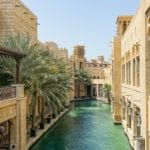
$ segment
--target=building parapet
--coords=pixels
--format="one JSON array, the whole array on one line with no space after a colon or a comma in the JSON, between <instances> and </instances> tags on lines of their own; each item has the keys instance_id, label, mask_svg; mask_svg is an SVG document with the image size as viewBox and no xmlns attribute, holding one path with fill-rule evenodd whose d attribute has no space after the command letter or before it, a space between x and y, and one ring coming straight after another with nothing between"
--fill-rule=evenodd
<instances>
[{"instance_id":1,"label":"building parapet","mask_svg":"<svg viewBox=\"0 0 150 150\"><path fill-rule=\"evenodd\" d=\"M0 88L0 101L3 100L14 98L16 97L16 87L3 87L5 88Z\"/></svg>"}]
</instances>

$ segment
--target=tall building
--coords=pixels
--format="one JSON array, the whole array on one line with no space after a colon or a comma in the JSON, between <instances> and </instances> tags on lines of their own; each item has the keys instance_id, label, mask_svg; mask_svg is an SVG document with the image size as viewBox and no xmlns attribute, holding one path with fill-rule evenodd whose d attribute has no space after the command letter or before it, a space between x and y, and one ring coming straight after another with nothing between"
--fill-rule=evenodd
<instances>
[{"instance_id":1,"label":"tall building","mask_svg":"<svg viewBox=\"0 0 150 150\"><path fill-rule=\"evenodd\" d=\"M112 68L111 70L111 63L107 61L104 61L104 56L98 56L98 59L92 59L91 61L87 61L85 64L85 69L89 74L91 78L90 95L92 97L101 98L99 99L106 98L106 94L104 92L104 85L106 84L110 84L111 86L112 82L111 77L112 77L111 72Z\"/></svg>"},{"instance_id":2,"label":"tall building","mask_svg":"<svg viewBox=\"0 0 150 150\"><path fill-rule=\"evenodd\" d=\"M21 150L25 150L27 145L26 140L27 140L27 136L26 119L28 115L29 111L29 103L31 103L27 99L24 94L24 86L19 84L14 87L1 88L0 90L2 95L1 99L0 110L1 111L0 116L1 120L0 121L0 126L2 126L5 128L4 137L4 142L0 144L0 148L1 150L4 143L7 147L11 149ZM18 34L29 35L32 40L32 42L38 42L37 37L37 17L19 0L0 0L0 44L4 40L10 36L13 36ZM0 141L1 139L3 137L0 137ZM10 55L8 51L8 55Z\"/></svg>"},{"instance_id":3,"label":"tall building","mask_svg":"<svg viewBox=\"0 0 150 150\"><path fill-rule=\"evenodd\" d=\"M85 55L85 47L82 45L76 45L78 46L74 46L73 54L69 59L69 63L71 67L72 71L73 75L74 74L76 70L84 69L85 65L85 60L86 62ZM73 84L73 90L72 97L74 98L81 97L85 96L85 91L84 84L82 83L77 82L79 81L76 79L74 79ZM79 92L78 89L79 84L80 84L80 90Z\"/></svg>"},{"instance_id":4,"label":"tall building","mask_svg":"<svg viewBox=\"0 0 150 150\"><path fill-rule=\"evenodd\" d=\"M72 66L73 70L82 69L84 68L86 59L85 58L85 47L82 45L76 45L78 46L74 46L73 54L70 58L70 62Z\"/></svg>"},{"instance_id":5,"label":"tall building","mask_svg":"<svg viewBox=\"0 0 150 150\"><path fill-rule=\"evenodd\" d=\"M115 123L121 123L121 105L120 101L121 97L121 38L124 34L128 27L132 18L132 16L119 16L117 19L117 35L114 37L113 42L112 60L112 89L113 98L115 105L113 105L113 119Z\"/></svg>"},{"instance_id":6,"label":"tall building","mask_svg":"<svg viewBox=\"0 0 150 150\"><path fill-rule=\"evenodd\" d=\"M132 147L136 150L149 150L150 148L150 88L150 0L141 0L140 6L138 10L134 16L119 16L117 19L117 30L118 30L117 34L114 38L113 45L114 43L113 50L113 64L112 62L113 68L113 99L113 114L114 122L118 123L122 123L124 130L128 137Z\"/></svg>"},{"instance_id":7,"label":"tall building","mask_svg":"<svg viewBox=\"0 0 150 150\"><path fill-rule=\"evenodd\" d=\"M38 26L37 17L19 0L0 0L0 41L4 40L7 37L11 35L15 35L19 33L19 34L21 33L27 35L28 35L33 39L31 40L36 41L37 39L37 24Z\"/></svg>"},{"instance_id":8,"label":"tall building","mask_svg":"<svg viewBox=\"0 0 150 150\"><path fill-rule=\"evenodd\" d=\"M76 72L74 71L82 69L86 71L88 71L87 72L91 78L91 83L86 89L84 84L81 84L80 87L80 97L85 97L85 96L97 98L106 98L105 94L103 89L105 84L110 84L110 86L112 81L111 79L112 75L111 74L111 63L107 61L104 60L104 56L98 56L98 59L94 59L90 61L86 61L85 54L85 47L81 45L78 45L74 47L73 55L70 58L70 64L72 67L73 72ZM78 83L76 80L74 83L74 97L77 98L78 96Z\"/></svg>"}]
</instances>

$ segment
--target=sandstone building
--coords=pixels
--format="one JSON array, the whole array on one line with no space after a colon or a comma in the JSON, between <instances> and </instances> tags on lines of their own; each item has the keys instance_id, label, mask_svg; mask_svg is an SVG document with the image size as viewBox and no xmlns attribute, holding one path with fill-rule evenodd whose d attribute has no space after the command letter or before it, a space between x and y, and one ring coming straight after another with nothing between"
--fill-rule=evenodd
<instances>
[{"instance_id":1,"label":"sandstone building","mask_svg":"<svg viewBox=\"0 0 150 150\"><path fill-rule=\"evenodd\" d=\"M35 41L37 40L37 24L38 26L37 17L19 0L0 0L0 40L2 40L6 38L7 36L14 35L18 33L21 33L27 35L31 36L34 42Z\"/></svg>"},{"instance_id":2,"label":"sandstone building","mask_svg":"<svg viewBox=\"0 0 150 150\"><path fill-rule=\"evenodd\" d=\"M76 70L84 69L85 65L85 47L82 45L76 45L78 46L74 46L73 54L69 59L69 63L71 67L72 73L74 74ZM77 81L79 80L75 78L73 82L73 90L72 97L74 98L81 97L85 97L85 92L86 94L85 90L84 85L83 83L80 83ZM79 83L80 85L80 91L78 91L78 89Z\"/></svg>"},{"instance_id":3,"label":"sandstone building","mask_svg":"<svg viewBox=\"0 0 150 150\"><path fill-rule=\"evenodd\" d=\"M16 60L16 74L15 76L16 80L16 84L13 85L9 87L1 87L0 90L0 149L3 150L8 149L25 150L26 148L26 101L27 99L24 94L24 86L21 84L19 84L19 62L21 59L25 57L25 55L17 52L14 52L8 49L0 47L0 59L5 58L11 58ZM16 59L17 57L17 61Z\"/></svg>"},{"instance_id":4,"label":"sandstone building","mask_svg":"<svg viewBox=\"0 0 150 150\"><path fill-rule=\"evenodd\" d=\"M0 101L0 126L4 126L5 130L4 135L4 142L5 140L4 145L0 145L0 150L4 146L8 144L10 149L23 150L25 150L27 145L26 140L27 135L26 134L27 131L26 126L26 120L27 116L26 111L28 114L28 104L25 96L24 95L24 86L19 84L14 87L5 88L1 88L0 91L1 95L0 96L1 103ZM37 42L37 17L19 0L0 0L0 42L1 42L7 38L7 37L19 34L27 35L31 37L32 41L33 42ZM0 140L2 140L2 137L0 137ZM8 97L5 96L7 95Z\"/></svg>"},{"instance_id":5,"label":"sandstone building","mask_svg":"<svg viewBox=\"0 0 150 150\"><path fill-rule=\"evenodd\" d=\"M113 45L114 43L113 50L113 64L112 62L113 68L112 78L113 84L113 118L115 123L121 122L132 146L136 150L149 150L150 148L150 104L149 100L150 92L150 36L150 0L141 0L140 6L137 12L134 16L119 16L117 19L117 34L114 38Z\"/></svg>"},{"instance_id":6,"label":"sandstone building","mask_svg":"<svg viewBox=\"0 0 150 150\"><path fill-rule=\"evenodd\" d=\"M67 61L68 61L68 50L65 48L59 48L57 44L54 42L46 42L46 44L44 45L46 45L49 52L54 54L57 58L63 59Z\"/></svg>"},{"instance_id":7,"label":"sandstone building","mask_svg":"<svg viewBox=\"0 0 150 150\"><path fill-rule=\"evenodd\" d=\"M18 34L29 35L33 42L38 42L43 49L47 48L50 52L54 52L57 57L62 58L69 62L73 72L78 69L84 69L88 71L91 76L92 84L89 89L90 96L95 97L99 97L103 96L101 89L105 83L111 83L111 73L110 71L111 67L110 63L104 61L102 57L98 60L87 62L85 58L85 50L84 46L80 45L75 46L73 54L69 59L68 57L68 53L67 49L63 48L59 48L54 42L48 42L44 44L38 41L37 34L37 24L38 26L37 17L19 0L0 0L0 43L9 36L17 35ZM8 132L10 135L9 143L12 149L21 150L26 150L27 141L29 136L28 131L30 129L31 125L28 123L30 118L30 111L29 109L30 101L25 97L24 92L23 85L15 85L15 87L10 87L10 90L8 90L8 94L12 96L4 99L0 99L0 125L4 125L6 130L6 137ZM41 111L41 100L37 98L36 113L36 125L38 130ZM74 85L73 87L74 89L73 93L70 93L70 99L77 97L76 82L73 81ZM83 84L81 85L80 96L84 97L86 92ZM0 91L0 95L1 94L7 95L6 91L3 87ZM49 115L49 111L45 109L47 117ZM95 85L97 86L97 90L95 92ZM97 94L93 94L97 92Z\"/></svg>"},{"instance_id":8,"label":"sandstone building","mask_svg":"<svg viewBox=\"0 0 150 150\"><path fill-rule=\"evenodd\" d=\"M85 57L85 47L82 45L78 45L74 47L74 52L72 56L71 56L69 60L72 67L73 71L80 69L82 70L82 69L86 71L89 75L91 79L91 83L86 89L84 84L81 84L80 93L80 97L85 97L102 98L100 99L105 98L105 94L103 90L104 84L109 84L111 85L111 65L109 62L105 61L103 56L99 56L98 59L94 59L90 61L87 61ZM78 89L77 91L78 81L74 82L74 97L77 98L78 96Z\"/></svg>"},{"instance_id":9,"label":"sandstone building","mask_svg":"<svg viewBox=\"0 0 150 150\"><path fill-rule=\"evenodd\" d=\"M110 84L110 85L112 84L111 77L112 77L111 72L111 66L110 62L106 61L104 61L104 56L98 56L98 59L93 59L90 61L85 62L85 70L90 73L89 74L91 78L91 84L90 88L91 92L90 91L91 95L89 96L94 97L100 99L105 98L106 96L103 89L105 84Z\"/></svg>"}]
</instances>

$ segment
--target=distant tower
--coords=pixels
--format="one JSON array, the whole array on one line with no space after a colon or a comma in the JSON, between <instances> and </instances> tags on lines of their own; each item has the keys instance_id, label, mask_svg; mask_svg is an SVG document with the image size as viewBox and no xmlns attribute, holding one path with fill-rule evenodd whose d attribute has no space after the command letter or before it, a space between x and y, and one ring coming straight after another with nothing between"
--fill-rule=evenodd
<instances>
[{"instance_id":1,"label":"distant tower","mask_svg":"<svg viewBox=\"0 0 150 150\"><path fill-rule=\"evenodd\" d=\"M74 57L79 58L84 58L85 52L85 46L79 45L78 45L74 47Z\"/></svg>"},{"instance_id":2,"label":"distant tower","mask_svg":"<svg viewBox=\"0 0 150 150\"><path fill-rule=\"evenodd\" d=\"M130 23L130 22L133 17L134 16L119 16L117 19L117 23L116 21L117 27L117 34L118 36L122 36L125 32Z\"/></svg>"},{"instance_id":3,"label":"distant tower","mask_svg":"<svg viewBox=\"0 0 150 150\"><path fill-rule=\"evenodd\" d=\"M70 60L72 63L72 67L75 69L73 70L84 69L85 63L85 46L81 45L76 45L78 46L74 46L73 55Z\"/></svg>"}]
</instances>

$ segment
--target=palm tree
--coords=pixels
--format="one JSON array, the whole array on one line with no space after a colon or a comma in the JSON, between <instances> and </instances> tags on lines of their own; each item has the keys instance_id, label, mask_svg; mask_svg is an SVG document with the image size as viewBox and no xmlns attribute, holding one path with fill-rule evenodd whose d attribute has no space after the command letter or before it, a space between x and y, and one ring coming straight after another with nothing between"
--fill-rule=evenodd
<instances>
[{"instance_id":1,"label":"palm tree","mask_svg":"<svg viewBox=\"0 0 150 150\"><path fill-rule=\"evenodd\" d=\"M44 112L45 108L45 103L49 104L52 108L53 110L52 114L53 113L56 117L58 110L59 112L62 107L62 102L66 94L65 85L63 87L62 84L59 79L55 79L57 78L56 75L48 75L48 76L44 78L46 79L41 80L42 82L40 86L41 86L40 91L40 96L42 100L41 117L40 128L44 128L45 118Z\"/></svg>"},{"instance_id":2,"label":"palm tree","mask_svg":"<svg viewBox=\"0 0 150 150\"><path fill-rule=\"evenodd\" d=\"M31 100L31 125L32 123L31 132L31 136L35 136L36 132L35 123L35 112L37 103L37 99L39 96L42 101L41 116L41 128L44 128L45 118L44 110L45 108L45 103L47 102L51 107L55 113L58 109L62 108L67 98L67 94L66 93L71 89L70 86L70 77L69 69L68 65L63 62L63 61L58 59L54 57L54 55L48 53L47 49L43 49L36 43L32 44L30 38L22 35L18 35L16 36L12 36L5 40L3 45L9 48L17 50L26 54L27 56L22 62L20 68L21 72L20 77L21 75L21 82L25 84L25 92L29 100ZM8 72L13 75L15 71L14 68L13 70L15 64L13 63L9 63L8 65L7 61L3 66L4 70Z\"/></svg>"},{"instance_id":3,"label":"palm tree","mask_svg":"<svg viewBox=\"0 0 150 150\"><path fill-rule=\"evenodd\" d=\"M75 73L75 78L77 82L77 88L78 98L80 98L80 89L81 83L83 83L85 87L85 90L84 88L85 92L85 96L87 96L86 92L87 90L87 85L90 85L91 81L90 82L90 77L87 71L83 69L78 69L80 70L76 70Z\"/></svg>"},{"instance_id":4,"label":"palm tree","mask_svg":"<svg viewBox=\"0 0 150 150\"><path fill-rule=\"evenodd\" d=\"M41 93L42 101L41 118L41 128L45 127L44 126L44 122L45 118L44 113L44 109L45 105L44 104L46 103L50 105L53 111L53 116L55 117L63 108L64 110L64 104L66 103L67 97L67 92L71 90L71 86L69 73L67 70L67 64L63 64L63 62L59 60L57 62L55 58L55 65L53 68L53 72L52 70L50 74L45 74L44 78L40 80L42 81L41 84L42 87L40 88L42 89ZM60 62L61 64L61 65L59 64Z\"/></svg>"},{"instance_id":5,"label":"palm tree","mask_svg":"<svg viewBox=\"0 0 150 150\"><path fill-rule=\"evenodd\" d=\"M108 103L111 103L110 95L111 89L111 85L109 84L104 84L104 89L103 87L104 93L106 93L108 99Z\"/></svg>"},{"instance_id":6,"label":"palm tree","mask_svg":"<svg viewBox=\"0 0 150 150\"><path fill-rule=\"evenodd\" d=\"M38 91L38 82L35 78L35 81L33 78L30 82L28 79L29 89L26 90L26 94L29 96L27 97L31 99L31 134L29 135L34 136L36 135L35 118L35 111L36 107L34 106L36 106L38 94L37 95Z\"/></svg>"},{"instance_id":7,"label":"palm tree","mask_svg":"<svg viewBox=\"0 0 150 150\"><path fill-rule=\"evenodd\" d=\"M31 126L32 124L31 131L31 135L34 136L35 134L35 109L37 101L37 98L40 90L39 89L39 78L41 73L44 69L44 68L41 64L40 58L42 51L37 43L32 44L31 41L30 37L25 36L21 35L17 34L19 35L9 37L3 42L3 46L5 46L12 49L17 50L26 54L28 56L23 60L22 61L20 67L20 72L21 82L25 84L25 92L29 100L31 100ZM7 62L9 63L4 63L3 67L5 71L10 73L13 75L14 75L15 69L15 65L14 63L10 63L11 61Z\"/></svg>"},{"instance_id":8,"label":"palm tree","mask_svg":"<svg viewBox=\"0 0 150 150\"><path fill-rule=\"evenodd\" d=\"M84 77L85 92L85 97L87 97L88 96L87 91L87 85L88 87L91 83L91 80L89 75L86 71L86 73Z\"/></svg>"}]
</instances>

